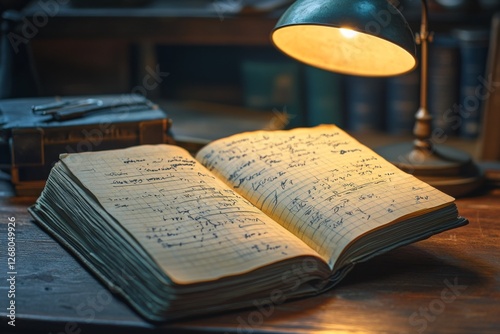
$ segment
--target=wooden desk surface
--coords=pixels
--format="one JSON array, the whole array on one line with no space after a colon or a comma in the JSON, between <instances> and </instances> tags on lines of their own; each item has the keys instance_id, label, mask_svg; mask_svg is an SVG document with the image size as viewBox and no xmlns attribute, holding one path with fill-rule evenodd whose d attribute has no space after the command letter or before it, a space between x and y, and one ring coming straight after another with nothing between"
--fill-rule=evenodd
<instances>
[{"instance_id":1,"label":"wooden desk surface","mask_svg":"<svg viewBox=\"0 0 500 334\"><path fill-rule=\"evenodd\" d=\"M29 333L100 333L109 332L132 333L199 332L203 331L237 333L292 332L330 332L353 333L377 332L392 333L500 333L500 189L491 190L483 194L458 200L457 203L461 214L471 220L469 225L390 252L359 265L334 289L319 296L288 302L261 310L253 309L193 319L157 326L146 322L131 310L124 302L113 296L63 248L33 223L26 211L34 199L9 197L9 191L0 187L0 244L1 250L0 293L0 327L3 333L23 330ZM15 328L8 325L7 311L8 293L6 254L8 217L16 217L16 270L15 299L16 311Z\"/></svg>"}]
</instances>

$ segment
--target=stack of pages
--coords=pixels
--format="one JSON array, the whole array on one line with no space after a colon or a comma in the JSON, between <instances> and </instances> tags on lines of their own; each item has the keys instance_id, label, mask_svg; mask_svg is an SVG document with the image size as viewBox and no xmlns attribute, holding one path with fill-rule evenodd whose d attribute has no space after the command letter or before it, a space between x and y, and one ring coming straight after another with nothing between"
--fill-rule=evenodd
<instances>
[{"instance_id":1,"label":"stack of pages","mask_svg":"<svg viewBox=\"0 0 500 334\"><path fill-rule=\"evenodd\" d=\"M182 148L171 145L141 146L125 149L62 155L52 171L42 194L30 211L38 222L77 257L112 290L127 300L132 307L149 320L160 321L284 301L325 291L340 281L355 264L392 249L468 223L458 213L453 198L401 171L335 126L323 126L290 130L246 132L215 141L204 147L194 158Z\"/></svg>"}]
</instances>

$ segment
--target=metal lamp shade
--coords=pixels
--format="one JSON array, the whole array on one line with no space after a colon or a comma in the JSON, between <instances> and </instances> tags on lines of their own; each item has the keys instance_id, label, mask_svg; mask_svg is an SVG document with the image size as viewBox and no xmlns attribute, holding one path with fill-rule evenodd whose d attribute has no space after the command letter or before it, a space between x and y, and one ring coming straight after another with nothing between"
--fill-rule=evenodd
<instances>
[{"instance_id":1,"label":"metal lamp shade","mask_svg":"<svg viewBox=\"0 0 500 334\"><path fill-rule=\"evenodd\" d=\"M388 76L401 74L416 68L416 49L413 34L407 22L399 11L386 0L298 0L283 14L272 33L271 38L276 47L289 56L306 64L327 70L346 74L368 76Z\"/></svg>"}]
</instances>

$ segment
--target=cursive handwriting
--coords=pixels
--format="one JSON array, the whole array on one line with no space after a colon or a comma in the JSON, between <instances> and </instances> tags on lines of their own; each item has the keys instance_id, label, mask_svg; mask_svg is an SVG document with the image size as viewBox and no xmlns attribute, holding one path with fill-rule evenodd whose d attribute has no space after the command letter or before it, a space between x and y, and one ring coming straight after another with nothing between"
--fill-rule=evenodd
<instances>
[{"instance_id":1,"label":"cursive handwriting","mask_svg":"<svg viewBox=\"0 0 500 334\"><path fill-rule=\"evenodd\" d=\"M378 226L381 222L390 221L413 210L413 206L432 201L432 193L422 193L422 186L411 177L403 173L396 172L396 168L337 128L325 126L314 129L300 129L289 131L264 132L238 135L216 142L198 153L197 159L216 175L249 200L257 207L277 221L323 255L329 256L335 253L336 244L352 239L352 233L360 234Z\"/></svg>"}]
</instances>

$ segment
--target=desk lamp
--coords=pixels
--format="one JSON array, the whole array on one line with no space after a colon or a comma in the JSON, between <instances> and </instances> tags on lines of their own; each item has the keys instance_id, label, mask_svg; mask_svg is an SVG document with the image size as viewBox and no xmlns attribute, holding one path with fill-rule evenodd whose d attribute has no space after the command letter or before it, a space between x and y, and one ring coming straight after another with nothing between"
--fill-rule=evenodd
<instances>
[{"instance_id":1,"label":"desk lamp","mask_svg":"<svg viewBox=\"0 0 500 334\"><path fill-rule=\"evenodd\" d=\"M420 107L415 116L414 136L415 140L411 143L401 143L381 148L377 152L398 167L453 196L460 196L476 188L482 182L481 174L469 155L459 150L433 144L444 139L444 129L432 129L431 123L432 119L427 107L428 81L428 52L427 48L430 37L428 26L427 1L422 0L421 32L415 36L400 11L386 0L298 0L289 7L279 20L271 35L272 41L277 48L287 55L303 63L326 70L352 75L378 77L399 75L415 69L417 65L416 43L421 44L421 54Z\"/></svg>"}]
</instances>

